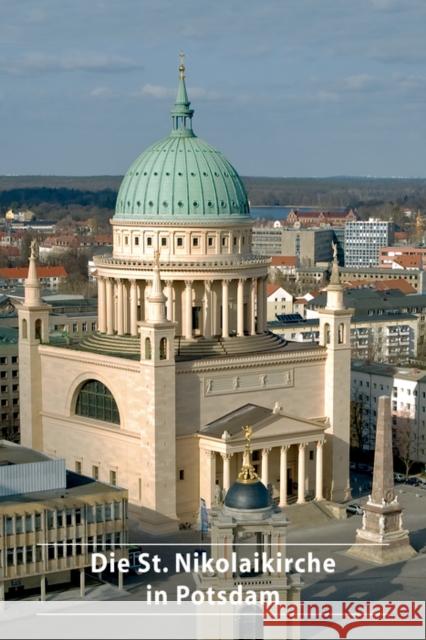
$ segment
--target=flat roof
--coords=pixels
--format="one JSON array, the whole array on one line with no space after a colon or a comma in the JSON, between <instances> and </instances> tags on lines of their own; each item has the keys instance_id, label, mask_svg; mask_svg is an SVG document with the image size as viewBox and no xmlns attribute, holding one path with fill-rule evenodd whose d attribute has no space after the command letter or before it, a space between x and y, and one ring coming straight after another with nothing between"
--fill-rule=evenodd
<instances>
[{"instance_id":1,"label":"flat roof","mask_svg":"<svg viewBox=\"0 0 426 640\"><path fill-rule=\"evenodd\" d=\"M353 360L351 366L352 371L356 371L368 374L385 376L394 378L403 379L420 382L426 382L426 370L413 367L407 367L395 366L384 363L370 363L360 360Z\"/></svg>"},{"instance_id":2,"label":"flat roof","mask_svg":"<svg viewBox=\"0 0 426 640\"><path fill-rule=\"evenodd\" d=\"M37 462L50 460L50 457L40 452L20 445L15 444L6 440L0 440L0 464L21 464Z\"/></svg>"},{"instance_id":3,"label":"flat roof","mask_svg":"<svg viewBox=\"0 0 426 640\"><path fill-rule=\"evenodd\" d=\"M92 478L67 470L66 473L66 487L43 491L28 492L21 494L0 497L0 507L6 504L27 503L36 503L49 501L51 507L51 502L56 500L59 506L64 506L63 502L64 498L83 498L88 495L101 494L108 492L115 492L118 494L126 490L125 489L95 480ZM44 462L56 459L35 450L4 440L0 440L0 465L17 465L38 462Z\"/></svg>"}]
</instances>

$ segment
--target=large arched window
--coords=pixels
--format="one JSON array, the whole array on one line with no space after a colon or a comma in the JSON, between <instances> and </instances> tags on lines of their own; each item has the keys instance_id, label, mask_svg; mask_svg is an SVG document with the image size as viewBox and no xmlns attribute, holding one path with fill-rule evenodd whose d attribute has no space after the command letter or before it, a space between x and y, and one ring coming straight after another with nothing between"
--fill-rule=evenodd
<instances>
[{"instance_id":1,"label":"large arched window","mask_svg":"<svg viewBox=\"0 0 426 640\"><path fill-rule=\"evenodd\" d=\"M75 413L78 415L116 424L120 424L120 418L117 405L109 389L102 383L96 380L87 380L81 387L77 397L76 408Z\"/></svg>"}]
</instances>

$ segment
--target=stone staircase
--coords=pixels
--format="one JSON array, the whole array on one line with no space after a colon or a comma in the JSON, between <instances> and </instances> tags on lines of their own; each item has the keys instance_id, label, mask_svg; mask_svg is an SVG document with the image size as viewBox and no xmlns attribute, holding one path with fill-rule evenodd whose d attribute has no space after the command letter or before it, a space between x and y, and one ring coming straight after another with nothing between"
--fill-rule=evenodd
<instances>
[{"instance_id":1,"label":"stone staircase","mask_svg":"<svg viewBox=\"0 0 426 640\"><path fill-rule=\"evenodd\" d=\"M289 520L289 527L308 528L324 525L330 522L333 518L320 503L313 501L302 504L292 504L284 508L284 512Z\"/></svg>"},{"instance_id":2,"label":"stone staircase","mask_svg":"<svg viewBox=\"0 0 426 640\"><path fill-rule=\"evenodd\" d=\"M220 337L206 338L202 337L189 340L179 336L175 340L175 356L177 361L193 360L206 358L245 355L257 353L280 351L287 345L286 341L281 337L269 331L259 335L251 336L225 338ZM140 352L140 342L138 337L129 335L121 336L95 333L82 340L79 344L80 350L133 359L138 359Z\"/></svg>"}]
</instances>

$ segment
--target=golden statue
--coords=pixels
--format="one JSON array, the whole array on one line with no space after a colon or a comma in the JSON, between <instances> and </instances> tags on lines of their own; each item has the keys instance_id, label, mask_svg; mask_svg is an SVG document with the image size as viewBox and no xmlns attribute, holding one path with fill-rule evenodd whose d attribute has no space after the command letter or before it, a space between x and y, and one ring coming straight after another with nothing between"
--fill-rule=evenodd
<instances>
[{"instance_id":1,"label":"golden statue","mask_svg":"<svg viewBox=\"0 0 426 640\"><path fill-rule=\"evenodd\" d=\"M244 483L252 483L258 481L258 476L253 466L251 459L251 439L253 432L252 426L246 426L242 428L246 442L243 454L243 460L241 469L238 475L238 481Z\"/></svg>"}]
</instances>

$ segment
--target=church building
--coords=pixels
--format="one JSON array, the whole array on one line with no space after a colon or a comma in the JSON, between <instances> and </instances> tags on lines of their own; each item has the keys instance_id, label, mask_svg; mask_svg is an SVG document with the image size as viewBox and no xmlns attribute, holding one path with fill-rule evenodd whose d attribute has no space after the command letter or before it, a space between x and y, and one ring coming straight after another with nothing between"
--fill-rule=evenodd
<instances>
[{"instance_id":1,"label":"church building","mask_svg":"<svg viewBox=\"0 0 426 640\"><path fill-rule=\"evenodd\" d=\"M336 258L326 304L320 315L320 344L290 343L266 330L266 285L270 258L251 253L252 220L247 194L238 173L223 155L193 132L193 114L185 84L185 66L181 63L170 134L144 151L131 165L121 184L112 221L113 255L94 257L98 290L98 332L71 344L48 342L49 306L41 302L36 247L32 248L24 302L19 311L19 345L22 444L65 459L68 468L128 489L129 507L149 531L171 530L180 521L195 521L201 497L210 508L231 487L241 466L244 447L242 426L252 426L253 466L280 506L311 499L341 502L349 497L350 310L344 308Z\"/></svg>"}]
</instances>

